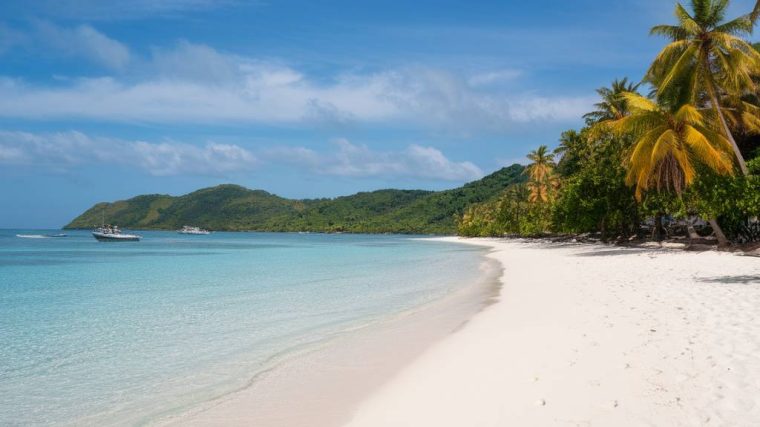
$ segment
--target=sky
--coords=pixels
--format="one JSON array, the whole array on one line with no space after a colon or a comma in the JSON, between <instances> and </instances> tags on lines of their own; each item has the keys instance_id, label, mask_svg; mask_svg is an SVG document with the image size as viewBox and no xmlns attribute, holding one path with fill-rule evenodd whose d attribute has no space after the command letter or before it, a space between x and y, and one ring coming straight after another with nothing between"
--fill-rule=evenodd
<instances>
[{"instance_id":1,"label":"sky","mask_svg":"<svg viewBox=\"0 0 760 427\"><path fill-rule=\"evenodd\" d=\"M0 5L0 228L59 228L96 202L119 200L142 194L181 194L223 183L234 183L291 198L333 197L384 188L447 189L475 180L508 164L525 162L525 154L540 145L555 146L561 131L582 126L582 116L597 100L595 89L623 76L638 81L666 40L647 35L653 25L674 22L671 0L478 1L424 0L345 1L271 0L37 0L4 0ZM733 0L729 17L750 11L753 0Z\"/></svg>"}]
</instances>

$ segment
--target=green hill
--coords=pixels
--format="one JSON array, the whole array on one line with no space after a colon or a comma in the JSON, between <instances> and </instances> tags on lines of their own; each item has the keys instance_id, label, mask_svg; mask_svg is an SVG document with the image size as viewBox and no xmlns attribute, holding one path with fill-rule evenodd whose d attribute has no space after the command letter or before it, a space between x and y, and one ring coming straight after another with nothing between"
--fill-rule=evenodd
<instances>
[{"instance_id":1,"label":"green hill","mask_svg":"<svg viewBox=\"0 0 760 427\"><path fill-rule=\"evenodd\" d=\"M163 195L145 195L111 203L98 203L69 223L65 228L90 228L106 222L133 229L177 229L184 225L193 225L214 230L291 231L386 233L452 234L456 232L455 219L469 205L489 200L497 196L509 185L524 180L522 165L512 165L462 187L438 192L417 190L379 190L330 199L290 200L259 190L252 190L236 185L224 185L203 189L178 197Z\"/></svg>"}]
</instances>

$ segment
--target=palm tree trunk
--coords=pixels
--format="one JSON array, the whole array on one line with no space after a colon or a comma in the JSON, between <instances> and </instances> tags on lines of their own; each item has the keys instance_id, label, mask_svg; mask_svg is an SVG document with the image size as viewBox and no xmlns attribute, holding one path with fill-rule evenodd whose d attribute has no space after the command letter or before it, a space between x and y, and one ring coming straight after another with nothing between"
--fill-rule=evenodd
<instances>
[{"instance_id":1,"label":"palm tree trunk","mask_svg":"<svg viewBox=\"0 0 760 427\"><path fill-rule=\"evenodd\" d=\"M718 241L718 245L722 247L723 246L728 246L729 242L719 225L715 218L710 218L709 222Z\"/></svg>"},{"instance_id":2,"label":"palm tree trunk","mask_svg":"<svg viewBox=\"0 0 760 427\"><path fill-rule=\"evenodd\" d=\"M662 241L663 239L663 228L664 230L662 218L663 220L663 215L662 213L658 213L655 217L655 226L653 232L654 236L657 241Z\"/></svg>"},{"instance_id":3,"label":"palm tree trunk","mask_svg":"<svg viewBox=\"0 0 760 427\"><path fill-rule=\"evenodd\" d=\"M715 88L710 80L707 85L711 103L720 121L723 131L730 142L736 158L743 175L747 176L749 173L745 161L737 144L731 133L726 121L719 103Z\"/></svg>"}]
</instances>

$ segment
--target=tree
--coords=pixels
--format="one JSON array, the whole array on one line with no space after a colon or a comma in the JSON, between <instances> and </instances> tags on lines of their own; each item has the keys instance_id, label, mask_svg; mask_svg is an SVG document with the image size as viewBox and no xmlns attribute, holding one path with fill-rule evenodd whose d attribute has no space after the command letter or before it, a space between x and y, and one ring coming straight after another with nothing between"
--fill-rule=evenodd
<instances>
[{"instance_id":1,"label":"tree","mask_svg":"<svg viewBox=\"0 0 760 427\"><path fill-rule=\"evenodd\" d=\"M734 172L730 155L730 142L722 135L710 127L711 121L704 113L690 104L677 105L669 104L659 105L651 100L635 94L625 94L632 111L631 115L611 123L611 128L616 132L633 134L636 138L628 163L627 183L636 187L636 196L640 201L644 192L652 188L671 191L680 196L683 190L694 182L697 175L697 166L702 165L720 175L730 175ZM714 217L710 221L721 245L728 242Z\"/></svg>"},{"instance_id":2,"label":"tree","mask_svg":"<svg viewBox=\"0 0 760 427\"><path fill-rule=\"evenodd\" d=\"M627 77L622 79L615 79L612 83L610 88L603 87L596 90L597 94L601 97L601 102L594 104L595 110L583 116L587 123L591 124L608 120L617 120L628 115L628 106L621 94L628 93L636 93L640 84L629 82Z\"/></svg>"},{"instance_id":3,"label":"tree","mask_svg":"<svg viewBox=\"0 0 760 427\"><path fill-rule=\"evenodd\" d=\"M729 0L691 0L693 13L689 13L681 4L677 3L675 13L679 25L659 25L652 28L651 34L667 36L671 41L658 55L648 70L646 79L657 88L658 98L668 93L671 98L679 98L683 95L675 92L689 91L690 103L697 105L707 105L714 110L722 132L729 143L741 171L746 175L748 171L743 157L727 123L721 104L721 96L726 94L738 96L747 91L754 91L755 85L752 77L760 67L760 54L740 36L749 36L753 28L754 12L727 22L723 22Z\"/></svg>"},{"instance_id":4,"label":"tree","mask_svg":"<svg viewBox=\"0 0 760 427\"><path fill-rule=\"evenodd\" d=\"M635 94L625 94L632 110L631 115L611 123L612 130L622 133L630 133L637 136L629 161L627 181L630 185L636 186L636 194L639 199L644 192L651 188L672 190L679 195L685 187L693 183L696 176L695 161L699 162L719 174L729 176L732 172L732 162L727 153L730 148L730 143L723 135L711 129L709 120L705 114L689 103L679 106L659 105L651 100Z\"/></svg>"},{"instance_id":5,"label":"tree","mask_svg":"<svg viewBox=\"0 0 760 427\"><path fill-rule=\"evenodd\" d=\"M579 170L584 151L588 144L588 137L580 132L573 130L567 130L562 133L559 140L559 146L554 150L554 154L560 156L556 170L562 176L567 176L571 175Z\"/></svg>"},{"instance_id":6,"label":"tree","mask_svg":"<svg viewBox=\"0 0 760 427\"><path fill-rule=\"evenodd\" d=\"M538 149L531 151L526 157L533 162L526 168L525 172L529 177L528 188L530 191L529 201L534 202L545 202L550 200L552 190L556 188L557 182L554 176L554 170L556 166L554 160L554 154L550 153L546 145L541 145Z\"/></svg>"}]
</instances>

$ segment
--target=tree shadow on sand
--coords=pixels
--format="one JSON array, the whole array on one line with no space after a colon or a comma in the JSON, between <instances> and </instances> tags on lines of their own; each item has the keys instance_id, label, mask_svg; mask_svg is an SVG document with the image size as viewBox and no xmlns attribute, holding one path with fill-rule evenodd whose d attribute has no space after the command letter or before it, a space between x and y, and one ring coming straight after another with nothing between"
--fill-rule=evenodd
<instances>
[{"instance_id":1,"label":"tree shadow on sand","mask_svg":"<svg viewBox=\"0 0 760 427\"><path fill-rule=\"evenodd\" d=\"M760 275L742 275L730 276L722 276L706 278L700 278L696 280L704 283L711 283L734 284L760 284Z\"/></svg>"},{"instance_id":2,"label":"tree shadow on sand","mask_svg":"<svg viewBox=\"0 0 760 427\"><path fill-rule=\"evenodd\" d=\"M620 248L616 249L597 249L592 251L577 253L572 256L589 257L606 256L629 255L635 255L652 252L652 249L636 248Z\"/></svg>"}]
</instances>

